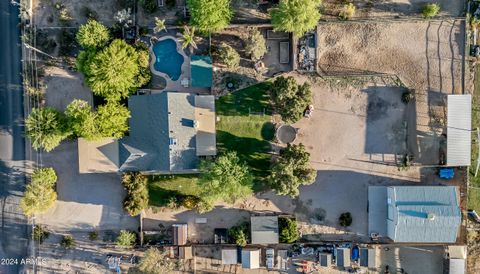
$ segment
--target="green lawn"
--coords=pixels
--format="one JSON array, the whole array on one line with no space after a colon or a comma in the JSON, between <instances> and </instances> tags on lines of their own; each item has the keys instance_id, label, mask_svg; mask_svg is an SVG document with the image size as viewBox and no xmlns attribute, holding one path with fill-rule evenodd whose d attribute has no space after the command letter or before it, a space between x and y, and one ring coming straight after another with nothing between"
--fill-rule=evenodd
<instances>
[{"instance_id":1,"label":"green lawn","mask_svg":"<svg viewBox=\"0 0 480 274\"><path fill-rule=\"evenodd\" d=\"M237 91L222 97L216 103L217 116L221 119L217 125L217 147L219 152L228 151L236 151L240 158L245 161L250 167L255 178L255 191L259 191L263 188L264 178L268 177L271 157L269 153L270 149L270 141L273 137L274 128L271 122L271 109L268 102L269 98L267 93L270 83L264 82L242 90ZM265 113L265 115L251 114L253 113Z\"/></svg>"},{"instance_id":2,"label":"green lawn","mask_svg":"<svg viewBox=\"0 0 480 274\"><path fill-rule=\"evenodd\" d=\"M468 205L469 209L474 209L478 212L480 212L480 174L476 177L474 177L477 163L478 151L478 146L476 141L472 143L472 160L470 170L470 186L475 188L469 188ZM472 113L472 129L475 129L480 126L480 114L479 110L480 96L480 68L478 65L476 68L475 83L475 87L473 96ZM475 140L476 131L473 135Z\"/></svg>"},{"instance_id":3,"label":"green lawn","mask_svg":"<svg viewBox=\"0 0 480 274\"><path fill-rule=\"evenodd\" d=\"M149 202L150 206L164 206L167 204L169 197L187 196L191 195L196 196L199 194L200 190L198 186L198 175L159 175L149 176L149 182L148 186L149 194Z\"/></svg>"}]
</instances>

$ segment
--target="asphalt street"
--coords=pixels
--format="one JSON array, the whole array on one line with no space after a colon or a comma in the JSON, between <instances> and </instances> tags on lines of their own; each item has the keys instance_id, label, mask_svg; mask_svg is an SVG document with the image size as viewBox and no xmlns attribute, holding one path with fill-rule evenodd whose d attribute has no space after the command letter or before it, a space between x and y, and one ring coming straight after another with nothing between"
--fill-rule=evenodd
<instances>
[{"instance_id":1,"label":"asphalt street","mask_svg":"<svg viewBox=\"0 0 480 274\"><path fill-rule=\"evenodd\" d=\"M21 69L21 57L20 34L18 11L18 7L12 5L8 0L1 0L0 5L0 273L20 273L23 267L20 260L27 255L27 233L28 229L27 222L19 207L19 202L25 187L25 143L23 129L23 118L24 114Z\"/></svg>"}]
</instances>

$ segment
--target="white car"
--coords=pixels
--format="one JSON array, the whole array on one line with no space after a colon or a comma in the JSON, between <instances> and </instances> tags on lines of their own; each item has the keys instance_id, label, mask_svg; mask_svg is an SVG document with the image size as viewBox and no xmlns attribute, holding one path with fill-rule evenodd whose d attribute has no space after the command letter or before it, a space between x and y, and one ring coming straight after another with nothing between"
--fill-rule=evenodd
<instances>
[{"instance_id":1,"label":"white car","mask_svg":"<svg viewBox=\"0 0 480 274\"><path fill-rule=\"evenodd\" d=\"M274 249L270 248L266 249L266 265L267 269L273 269L274 267Z\"/></svg>"}]
</instances>

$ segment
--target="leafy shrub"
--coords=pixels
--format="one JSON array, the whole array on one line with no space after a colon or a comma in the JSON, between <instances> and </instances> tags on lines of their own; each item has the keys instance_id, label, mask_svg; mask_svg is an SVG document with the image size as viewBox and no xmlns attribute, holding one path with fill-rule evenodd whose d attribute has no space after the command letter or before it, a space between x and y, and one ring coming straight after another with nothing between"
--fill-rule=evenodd
<instances>
[{"instance_id":1,"label":"leafy shrub","mask_svg":"<svg viewBox=\"0 0 480 274\"><path fill-rule=\"evenodd\" d=\"M247 222L231 227L228 231L228 235L231 241L235 244L242 247L246 246L248 242L250 237L250 233L249 226Z\"/></svg>"},{"instance_id":2,"label":"leafy shrub","mask_svg":"<svg viewBox=\"0 0 480 274\"><path fill-rule=\"evenodd\" d=\"M122 177L122 183L127 193L126 197L123 202L124 208L131 216L139 215L142 211L148 207L148 192L147 185L148 181L147 177L139 173L135 172L133 173L124 173Z\"/></svg>"},{"instance_id":3,"label":"leafy shrub","mask_svg":"<svg viewBox=\"0 0 480 274\"><path fill-rule=\"evenodd\" d=\"M135 244L136 238L136 234L133 232L128 231L124 230L121 230L116 240L116 245L120 247L131 247Z\"/></svg>"},{"instance_id":4,"label":"leafy shrub","mask_svg":"<svg viewBox=\"0 0 480 274\"><path fill-rule=\"evenodd\" d=\"M36 225L33 230L33 236L34 240L38 241L40 244L43 243L44 240L48 238L50 234L48 230L44 227L39 225Z\"/></svg>"},{"instance_id":5,"label":"leafy shrub","mask_svg":"<svg viewBox=\"0 0 480 274\"><path fill-rule=\"evenodd\" d=\"M197 205L196 205L195 209L196 209L198 213L202 214L210 211L213 210L214 206L214 204L210 202L206 201L202 199L201 199Z\"/></svg>"},{"instance_id":6,"label":"leafy shrub","mask_svg":"<svg viewBox=\"0 0 480 274\"><path fill-rule=\"evenodd\" d=\"M110 39L110 35L109 31L105 26L98 22L94 20L88 20L87 23L81 26L80 27L76 35L77 41L83 48L88 49L98 49L106 46Z\"/></svg>"},{"instance_id":7,"label":"leafy shrub","mask_svg":"<svg viewBox=\"0 0 480 274\"><path fill-rule=\"evenodd\" d=\"M201 199L195 196L193 196L189 195L189 196L184 197L182 201L182 206L183 206L188 209L196 209L198 205L201 201Z\"/></svg>"},{"instance_id":8,"label":"leafy shrub","mask_svg":"<svg viewBox=\"0 0 480 274\"><path fill-rule=\"evenodd\" d=\"M87 6L82 6L81 10L80 11L81 15L85 17L86 19L90 19L97 20L98 15L96 11L92 9Z\"/></svg>"},{"instance_id":9,"label":"leafy shrub","mask_svg":"<svg viewBox=\"0 0 480 274\"><path fill-rule=\"evenodd\" d=\"M342 10L340 11L339 16L342 20L347 20L351 18L355 15L356 9L356 7L352 4L354 3L347 3L349 4L345 4Z\"/></svg>"},{"instance_id":10,"label":"leafy shrub","mask_svg":"<svg viewBox=\"0 0 480 274\"><path fill-rule=\"evenodd\" d=\"M217 52L217 56L219 60L219 62L224 64L229 68L237 68L240 63L240 56L236 50L232 47L225 43L223 43L218 47Z\"/></svg>"},{"instance_id":11,"label":"leafy shrub","mask_svg":"<svg viewBox=\"0 0 480 274\"><path fill-rule=\"evenodd\" d=\"M258 60L262 58L265 54L266 52L266 43L265 39L258 29L254 28L250 28L249 31L247 38L245 41L245 50L246 54L250 56L252 60Z\"/></svg>"},{"instance_id":12,"label":"leafy shrub","mask_svg":"<svg viewBox=\"0 0 480 274\"><path fill-rule=\"evenodd\" d=\"M345 227L346 227L351 225L353 220L350 212L344 212L346 213L342 213L339 218L339 222L340 226Z\"/></svg>"},{"instance_id":13,"label":"leafy shrub","mask_svg":"<svg viewBox=\"0 0 480 274\"><path fill-rule=\"evenodd\" d=\"M139 2L144 10L145 12L150 13L154 13L156 11L157 7L157 1L155 0L139 0Z\"/></svg>"},{"instance_id":14,"label":"leafy shrub","mask_svg":"<svg viewBox=\"0 0 480 274\"><path fill-rule=\"evenodd\" d=\"M414 100L415 96L415 95L413 91L405 91L402 95L401 99L404 104L408 104L410 102Z\"/></svg>"},{"instance_id":15,"label":"leafy shrub","mask_svg":"<svg viewBox=\"0 0 480 274\"><path fill-rule=\"evenodd\" d=\"M428 3L430 4L426 4L422 10L422 15L423 13L424 18L432 18L436 16L439 12L440 11L440 7L439 4L435 3Z\"/></svg>"},{"instance_id":16,"label":"leafy shrub","mask_svg":"<svg viewBox=\"0 0 480 274\"><path fill-rule=\"evenodd\" d=\"M299 237L297 225L296 221L292 219L283 217L279 217L281 218L278 218L279 232L279 239L281 243L293 243L298 240Z\"/></svg>"},{"instance_id":17,"label":"leafy shrub","mask_svg":"<svg viewBox=\"0 0 480 274\"><path fill-rule=\"evenodd\" d=\"M280 114L283 120L287 123L294 123L298 121L302 118L304 110L312 103L312 97L311 86L306 82L300 86L292 76L286 77L281 76L276 78L271 87L270 94L274 106Z\"/></svg>"},{"instance_id":18,"label":"leafy shrub","mask_svg":"<svg viewBox=\"0 0 480 274\"><path fill-rule=\"evenodd\" d=\"M190 20L190 25L194 26L204 33L209 33L219 31L223 29L228 26L232 17L233 13L230 4L230 0L187 0L187 5L189 9L191 17Z\"/></svg>"},{"instance_id":19,"label":"leafy shrub","mask_svg":"<svg viewBox=\"0 0 480 274\"><path fill-rule=\"evenodd\" d=\"M74 238L70 235L65 235L64 237L63 235L61 242L60 240L60 244L63 248L70 249L74 248L76 245Z\"/></svg>"},{"instance_id":20,"label":"leafy shrub","mask_svg":"<svg viewBox=\"0 0 480 274\"><path fill-rule=\"evenodd\" d=\"M94 241L98 239L99 235L100 234L96 231L92 231L90 232L89 233L89 239L92 241Z\"/></svg>"}]
</instances>

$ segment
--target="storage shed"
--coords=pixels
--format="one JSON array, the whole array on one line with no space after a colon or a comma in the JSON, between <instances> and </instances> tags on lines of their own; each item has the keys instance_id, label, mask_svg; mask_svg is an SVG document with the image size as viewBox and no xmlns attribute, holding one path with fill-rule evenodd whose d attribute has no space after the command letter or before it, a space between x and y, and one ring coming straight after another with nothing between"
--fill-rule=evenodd
<instances>
[{"instance_id":1,"label":"storage shed","mask_svg":"<svg viewBox=\"0 0 480 274\"><path fill-rule=\"evenodd\" d=\"M223 264L225 265L236 264L238 263L237 253L237 249L230 248L232 249L222 249L221 253L222 263Z\"/></svg>"},{"instance_id":2,"label":"storage shed","mask_svg":"<svg viewBox=\"0 0 480 274\"><path fill-rule=\"evenodd\" d=\"M252 244L278 244L279 242L278 218L279 216L251 216L251 228Z\"/></svg>"},{"instance_id":3,"label":"storage shed","mask_svg":"<svg viewBox=\"0 0 480 274\"><path fill-rule=\"evenodd\" d=\"M319 253L319 261L321 266L324 267L330 267L332 263L332 254L330 253Z\"/></svg>"},{"instance_id":4,"label":"storage shed","mask_svg":"<svg viewBox=\"0 0 480 274\"><path fill-rule=\"evenodd\" d=\"M336 265L339 267L343 267L345 268L350 267L351 263L351 259L350 261L351 256L351 252L350 248L342 247L336 249Z\"/></svg>"},{"instance_id":5,"label":"storage shed","mask_svg":"<svg viewBox=\"0 0 480 274\"><path fill-rule=\"evenodd\" d=\"M185 245L187 244L188 236L188 225L186 224L174 224L173 227L173 244L176 245Z\"/></svg>"},{"instance_id":6,"label":"storage shed","mask_svg":"<svg viewBox=\"0 0 480 274\"><path fill-rule=\"evenodd\" d=\"M251 269L258 269L260 266L260 249L244 249L241 251L242 267L242 268Z\"/></svg>"},{"instance_id":7,"label":"storage shed","mask_svg":"<svg viewBox=\"0 0 480 274\"><path fill-rule=\"evenodd\" d=\"M447 166L469 166L471 161L471 126L472 104L472 99L471 95L468 94L464 95L448 95L447 104L447 158L446 162Z\"/></svg>"}]
</instances>

